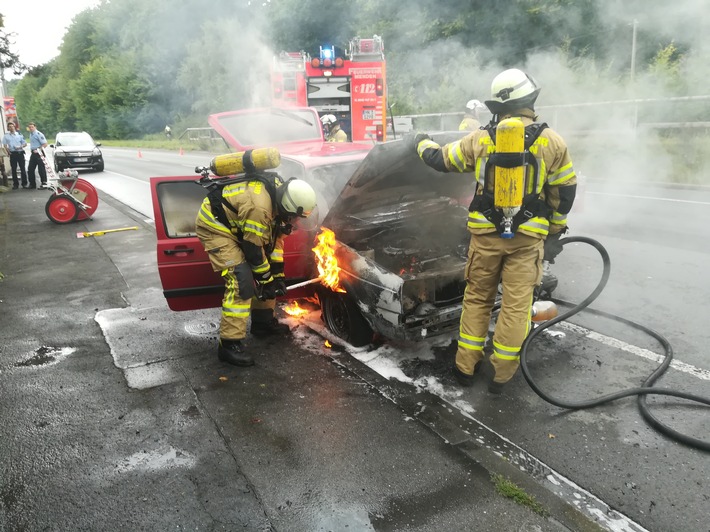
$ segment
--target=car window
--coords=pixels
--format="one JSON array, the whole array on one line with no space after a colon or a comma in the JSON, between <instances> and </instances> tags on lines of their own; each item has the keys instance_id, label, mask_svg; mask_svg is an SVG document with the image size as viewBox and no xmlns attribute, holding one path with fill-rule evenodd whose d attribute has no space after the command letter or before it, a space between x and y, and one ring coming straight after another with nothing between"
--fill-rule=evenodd
<instances>
[{"instance_id":1,"label":"car window","mask_svg":"<svg viewBox=\"0 0 710 532\"><path fill-rule=\"evenodd\" d=\"M352 175L359 166L361 161L342 162L314 167L306 170L303 164L294 160L282 157L280 166L276 168L277 173L284 179L295 178L302 179L310 184L316 190L319 215L324 217L343 189Z\"/></svg>"},{"instance_id":2,"label":"car window","mask_svg":"<svg viewBox=\"0 0 710 532\"><path fill-rule=\"evenodd\" d=\"M302 110L268 109L261 112L239 113L220 115L213 115L227 134L242 146L280 144L297 141L318 140L322 139L321 125L313 111L309 109Z\"/></svg>"},{"instance_id":3,"label":"car window","mask_svg":"<svg viewBox=\"0 0 710 532\"><path fill-rule=\"evenodd\" d=\"M207 192L205 188L193 181L182 181L180 182L165 182L157 185L157 192L164 220L166 234L171 238L182 238L196 236L195 227L196 215Z\"/></svg>"},{"instance_id":4,"label":"car window","mask_svg":"<svg viewBox=\"0 0 710 532\"><path fill-rule=\"evenodd\" d=\"M93 146L95 144L91 136L87 133L58 133L56 139L56 144L66 146L85 146L89 145Z\"/></svg>"},{"instance_id":5,"label":"car window","mask_svg":"<svg viewBox=\"0 0 710 532\"><path fill-rule=\"evenodd\" d=\"M310 170L307 180L311 181L311 185L321 194L329 206L333 204L355 171L360 165L362 161L352 161L350 162L326 165L316 167Z\"/></svg>"}]
</instances>

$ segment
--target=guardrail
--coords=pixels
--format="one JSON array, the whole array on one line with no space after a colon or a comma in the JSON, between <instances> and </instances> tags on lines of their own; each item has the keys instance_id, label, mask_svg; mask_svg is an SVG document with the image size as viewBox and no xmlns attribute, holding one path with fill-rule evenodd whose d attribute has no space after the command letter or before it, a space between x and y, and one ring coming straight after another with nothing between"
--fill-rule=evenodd
<instances>
[{"instance_id":1,"label":"guardrail","mask_svg":"<svg viewBox=\"0 0 710 532\"><path fill-rule=\"evenodd\" d=\"M616 100L537 106L536 110L552 128L569 131L573 127L575 133L604 131L600 124L607 121L612 115L617 123L621 122L630 130L635 132L641 129L710 129L710 122L703 120L657 121L658 113L650 112L655 108L686 104L710 102L710 95L697 95L693 96ZM457 130L459 124L463 118L463 112L444 112L394 116L395 126L393 133L391 126L388 130L388 138L398 138L412 130L431 131ZM492 115L485 111L480 118L482 124L488 123ZM705 120L709 113L699 113ZM591 124L588 128L580 124ZM603 109L603 113L599 114L599 109Z\"/></svg>"},{"instance_id":2,"label":"guardrail","mask_svg":"<svg viewBox=\"0 0 710 532\"><path fill-rule=\"evenodd\" d=\"M186 138L187 140L195 142L206 140L212 142L223 142L222 138L212 127L207 127L203 128L187 128L179 135L178 139Z\"/></svg>"}]
</instances>

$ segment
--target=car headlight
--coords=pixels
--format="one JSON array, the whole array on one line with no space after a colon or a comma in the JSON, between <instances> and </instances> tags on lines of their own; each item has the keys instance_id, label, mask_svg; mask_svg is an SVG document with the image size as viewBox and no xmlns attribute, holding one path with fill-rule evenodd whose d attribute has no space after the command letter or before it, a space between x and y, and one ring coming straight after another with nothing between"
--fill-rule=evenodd
<instances>
[{"instance_id":1,"label":"car headlight","mask_svg":"<svg viewBox=\"0 0 710 532\"><path fill-rule=\"evenodd\" d=\"M101 155L101 151L97 148L94 148L92 154L92 155L96 156L100 156Z\"/></svg>"}]
</instances>

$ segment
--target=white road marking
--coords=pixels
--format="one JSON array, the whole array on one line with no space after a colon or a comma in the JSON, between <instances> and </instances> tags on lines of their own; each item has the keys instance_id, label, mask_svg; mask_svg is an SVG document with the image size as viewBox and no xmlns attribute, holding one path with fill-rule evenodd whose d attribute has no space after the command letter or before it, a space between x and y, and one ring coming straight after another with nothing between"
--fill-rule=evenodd
<instances>
[{"instance_id":1,"label":"white road marking","mask_svg":"<svg viewBox=\"0 0 710 532\"><path fill-rule=\"evenodd\" d=\"M113 171L107 170L105 170L104 173L109 174L136 181L145 185L149 185L150 183L144 179L141 179L130 176Z\"/></svg>"},{"instance_id":2,"label":"white road marking","mask_svg":"<svg viewBox=\"0 0 710 532\"><path fill-rule=\"evenodd\" d=\"M586 191L585 194L610 196L617 197L623 197L637 199L645 199L649 200L662 201L684 203L696 204L703 205L710 205L710 202L697 201L676 199L659 197L654 197L634 195L613 193L598 192Z\"/></svg>"},{"instance_id":3,"label":"white road marking","mask_svg":"<svg viewBox=\"0 0 710 532\"><path fill-rule=\"evenodd\" d=\"M568 322L561 322L559 326L570 331L596 341L610 347L616 348L649 360L659 363L663 361L665 357L649 350L639 347L585 328ZM710 371L705 370L674 359L671 363L670 367L674 369L694 376L700 379L710 381Z\"/></svg>"}]
</instances>

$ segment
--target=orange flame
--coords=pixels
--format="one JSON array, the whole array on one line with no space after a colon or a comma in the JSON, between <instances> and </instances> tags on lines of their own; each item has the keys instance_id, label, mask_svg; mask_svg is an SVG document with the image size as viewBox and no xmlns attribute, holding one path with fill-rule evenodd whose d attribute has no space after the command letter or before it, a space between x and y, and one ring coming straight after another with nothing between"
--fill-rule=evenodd
<instances>
[{"instance_id":1,"label":"orange flame","mask_svg":"<svg viewBox=\"0 0 710 532\"><path fill-rule=\"evenodd\" d=\"M325 347L330 348L332 347L332 344L327 340L326 339L324 343Z\"/></svg>"},{"instance_id":2,"label":"orange flame","mask_svg":"<svg viewBox=\"0 0 710 532\"><path fill-rule=\"evenodd\" d=\"M308 310L300 307L297 301L293 301L293 302L283 308L284 312L291 316L296 317L301 317L309 312Z\"/></svg>"},{"instance_id":3,"label":"orange flame","mask_svg":"<svg viewBox=\"0 0 710 532\"><path fill-rule=\"evenodd\" d=\"M311 250L315 253L317 260L317 266L322 284L338 292L346 292L339 284L339 276L340 270L335 253L335 236L333 231L322 227L321 232L316 236L318 244Z\"/></svg>"}]
</instances>

